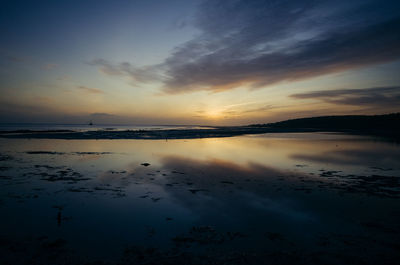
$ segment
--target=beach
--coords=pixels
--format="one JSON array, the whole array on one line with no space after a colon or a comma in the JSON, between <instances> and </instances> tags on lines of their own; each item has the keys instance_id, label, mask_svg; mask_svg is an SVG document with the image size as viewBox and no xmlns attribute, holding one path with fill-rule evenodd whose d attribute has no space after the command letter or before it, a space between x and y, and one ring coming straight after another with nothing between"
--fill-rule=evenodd
<instances>
[{"instance_id":1,"label":"beach","mask_svg":"<svg viewBox=\"0 0 400 265\"><path fill-rule=\"evenodd\" d=\"M0 265L400 265L400 1L322 1L268 0L80 1L1 1L0 17L1 40L0 49Z\"/></svg>"},{"instance_id":2,"label":"beach","mask_svg":"<svg viewBox=\"0 0 400 265\"><path fill-rule=\"evenodd\" d=\"M0 208L1 216L0 253L5 264L294 264L396 264L399 258L400 212L400 146L395 142L374 137L329 133L271 133L226 137L218 137L191 139L97 139L68 139L0 138Z\"/></svg>"}]
</instances>

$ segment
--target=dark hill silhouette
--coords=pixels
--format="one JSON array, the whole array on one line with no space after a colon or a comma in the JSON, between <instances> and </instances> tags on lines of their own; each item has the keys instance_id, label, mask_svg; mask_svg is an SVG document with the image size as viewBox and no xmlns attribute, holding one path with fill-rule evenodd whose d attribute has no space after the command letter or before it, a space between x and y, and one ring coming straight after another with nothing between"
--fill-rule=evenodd
<instances>
[{"instance_id":1,"label":"dark hill silhouette","mask_svg":"<svg viewBox=\"0 0 400 265\"><path fill-rule=\"evenodd\" d=\"M375 115L356 115L334 116L325 116L295 119L287 120L274 123L251 125L257 127L264 127L280 129L295 129L297 130L310 129L332 131L350 131L370 133L373 132L383 132L386 134L395 134L400 132L400 113L391 113L393 114Z\"/></svg>"}]
</instances>

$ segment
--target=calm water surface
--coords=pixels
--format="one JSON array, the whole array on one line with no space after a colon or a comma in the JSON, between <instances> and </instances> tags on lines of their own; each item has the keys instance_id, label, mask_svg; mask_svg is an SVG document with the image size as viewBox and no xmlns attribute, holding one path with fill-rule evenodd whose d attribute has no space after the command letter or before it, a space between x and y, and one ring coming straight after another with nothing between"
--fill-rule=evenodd
<instances>
[{"instance_id":1,"label":"calm water surface","mask_svg":"<svg viewBox=\"0 0 400 265\"><path fill-rule=\"evenodd\" d=\"M31 130L35 131L56 130L61 130L86 131L109 130L115 131L128 130L152 130L175 129L182 129L180 130L189 129L207 129L214 128L209 126L187 125L132 125L110 124L95 124L91 125L87 124L45 124L35 123L31 124L27 123L0 123L0 131Z\"/></svg>"},{"instance_id":2,"label":"calm water surface","mask_svg":"<svg viewBox=\"0 0 400 265\"><path fill-rule=\"evenodd\" d=\"M163 251L182 250L191 252L224 251L247 251L251 253L306 253L342 263L348 259L355 258L377 264L384 260L389 262L400 255L400 236L400 145L375 138L334 134L270 134L265 135L187 140L57 140L0 139L0 212L1 238L10 245L16 240L28 246L62 241L62 247L79 257L112 260L122 255L124 250L133 246L152 247Z\"/></svg>"}]
</instances>

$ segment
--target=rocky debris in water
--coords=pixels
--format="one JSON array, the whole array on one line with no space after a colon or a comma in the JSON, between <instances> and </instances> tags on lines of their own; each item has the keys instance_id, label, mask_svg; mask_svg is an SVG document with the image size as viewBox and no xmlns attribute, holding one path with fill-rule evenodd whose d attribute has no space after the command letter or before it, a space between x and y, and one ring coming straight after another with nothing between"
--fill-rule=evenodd
<instances>
[{"instance_id":1,"label":"rocky debris in water","mask_svg":"<svg viewBox=\"0 0 400 265\"><path fill-rule=\"evenodd\" d=\"M70 184L73 184L79 181L85 181L91 179L86 177L85 177L81 174L69 168L65 168L65 166L55 167L53 167L45 165L35 165L34 167L40 171L36 172L24 173L23 176L38 176L42 177L39 179L52 182L59 181L67 181L69 185ZM46 172L48 171L53 171L50 173ZM43 171L42 170L43 168L47 170ZM55 172L53 170L59 170Z\"/></svg>"},{"instance_id":2,"label":"rocky debris in water","mask_svg":"<svg viewBox=\"0 0 400 265\"><path fill-rule=\"evenodd\" d=\"M73 152L73 154L80 155L99 155L110 154L114 154L111 152Z\"/></svg>"},{"instance_id":3,"label":"rocky debris in water","mask_svg":"<svg viewBox=\"0 0 400 265\"><path fill-rule=\"evenodd\" d=\"M114 187L108 187L111 185L105 184L107 185L99 186L94 187L94 190L97 191L107 191L112 192L112 194L114 198L125 197L126 195L122 189L121 187L117 187L113 188Z\"/></svg>"},{"instance_id":4,"label":"rocky debris in water","mask_svg":"<svg viewBox=\"0 0 400 265\"><path fill-rule=\"evenodd\" d=\"M233 182L229 181L220 181L220 183L225 184L235 184Z\"/></svg>"},{"instance_id":5,"label":"rocky debris in water","mask_svg":"<svg viewBox=\"0 0 400 265\"><path fill-rule=\"evenodd\" d=\"M400 198L400 177L396 176L373 175L367 176L358 176L353 174L345 175L336 175L341 171L330 171L322 170L322 173L320 173L320 177L328 178L333 180L335 182L322 182L317 186L320 188L326 188L335 189L347 192L354 193L363 193L376 196L391 198ZM312 182L314 181L308 180L306 182Z\"/></svg>"},{"instance_id":6,"label":"rocky debris in water","mask_svg":"<svg viewBox=\"0 0 400 265\"><path fill-rule=\"evenodd\" d=\"M57 209L58 209L57 218L57 225L60 226L61 226L62 216L62 211L64 208L64 206L55 205L51 207Z\"/></svg>"},{"instance_id":7,"label":"rocky debris in water","mask_svg":"<svg viewBox=\"0 0 400 265\"><path fill-rule=\"evenodd\" d=\"M62 176L65 176L70 173L70 170L60 170L55 173L57 173Z\"/></svg>"},{"instance_id":8,"label":"rocky debris in water","mask_svg":"<svg viewBox=\"0 0 400 265\"><path fill-rule=\"evenodd\" d=\"M239 232L228 232L224 233L218 232L210 226L195 226L190 229L189 233L172 238L172 240L178 247L182 245L187 246L194 243L201 245L216 244L221 244L227 241L233 240L237 238L242 238L247 236Z\"/></svg>"},{"instance_id":9,"label":"rocky debris in water","mask_svg":"<svg viewBox=\"0 0 400 265\"><path fill-rule=\"evenodd\" d=\"M189 190L192 194L196 194L196 193L201 191L208 192L208 190L204 189L189 189L188 192Z\"/></svg>"},{"instance_id":10,"label":"rocky debris in water","mask_svg":"<svg viewBox=\"0 0 400 265\"><path fill-rule=\"evenodd\" d=\"M353 190L358 191L366 192L366 193L379 196L396 198L400 198L400 177L394 176L370 175L372 176L357 176L352 178L358 181L356 184L350 187L349 191Z\"/></svg>"},{"instance_id":11,"label":"rocky debris in water","mask_svg":"<svg viewBox=\"0 0 400 265\"><path fill-rule=\"evenodd\" d=\"M24 153L29 154L41 154L56 155L63 155L66 153L62 152L48 151L27 151Z\"/></svg>"},{"instance_id":12,"label":"rocky debris in water","mask_svg":"<svg viewBox=\"0 0 400 265\"><path fill-rule=\"evenodd\" d=\"M119 198L126 197L126 194L122 192L116 192L118 193L113 193L112 199L113 198Z\"/></svg>"},{"instance_id":13,"label":"rocky debris in water","mask_svg":"<svg viewBox=\"0 0 400 265\"><path fill-rule=\"evenodd\" d=\"M94 191L90 189L84 187L80 187L78 188L69 188L68 191L71 192L82 192L93 193Z\"/></svg>"},{"instance_id":14,"label":"rocky debris in water","mask_svg":"<svg viewBox=\"0 0 400 265\"><path fill-rule=\"evenodd\" d=\"M114 174L124 174L128 171L124 170L120 171L116 171L110 170L109 173Z\"/></svg>"},{"instance_id":15,"label":"rocky debris in water","mask_svg":"<svg viewBox=\"0 0 400 265\"><path fill-rule=\"evenodd\" d=\"M69 184L72 184L79 181L86 181L90 179L91 178L86 178L81 175L80 173L76 172L71 173L68 177L67 174L69 173L65 173L63 170L63 172L59 172L60 175L53 174L49 174L44 172L37 174L43 177L40 179L52 182L59 181L69 181Z\"/></svg>"},{"instance_id":16,"label":"rocky debris in water","mask_svg":"<svg viewBox=\"0 0 400 265\"><path fill-rule=\"evenodd\" d=\"M105 185L98 186L92 187L94 188L82 187L73 187L68 189L67 191L72 192L83 192L97 194L96 192L100 192L102 191L106 192L110 192L113 198L116 198L125 197L126 195L121 187L113 187L108 184L103 184ZM103 195L108 193L102 193Z\"/></svg>"},{"instance_id":17,"label":"rocky debris in water","mask_svg":"<svg viewBox=\"0 0 400 265\"><path fill-rule=\"evenodd\" d=\"M130 264L141 265L157 264L170 265L178 265L182 264L189 265L205 265L209 264L218 265L255 265L270 264L274 265L283 264L299 264L301 265L308 264L301 255L285 252L274 253L268 252L262 255L247 251L221 251L218 249L211 249L205 252L194 252L187 250L174 249L168 250L163 250L150 247L134 246L125 249L123 261L121 261L120 265Z\"/></svg>"},{"instance_id":18,"label":"rocky debris in water","mask_svg":"<svg viewBox=\"0 0 400 265\"><path fill-rule=\"evenodd\" d=\"M339 175L337 174L343 172L341 171L337 171L333 170L329 171L325 170L319 175L322 177L335 177Z\"/></svg>"},{"instance_id":19,"label":"rocky debris in water","mask_svg":"<svg viewBox=\"0 0 400 265\"><path fill-rule=\"evenodd\" d=\"M39 154L56 155L63 155L67 154L72 155L97 155L114 154L111 152L71 152L69 153L65 152L47 151L27 151L24 153L29 154Z\"/></svg>"},{"instance_id":20,"label":"rocky debris in water","mask_svg":"<svg viewBox=\"0 0 400 265\"><path fill-rule=\"evenodd\" d=\"M176 248L166 249L162 249L149 246L132 246L125 248L122 257L116 256L109 260L101 260L97 258L89 258L80 256L69 249L70 245L66 240L61 238L55 239L50 239L46 236L42 236L35 238L25 238L19 240L0 237L0 251L2 264L13 264L30 265L37 264L70 265L80 264L91 265L149 265L153 264L172 265L204 265L208 264L219 265L253 265L270 264L274 265L281 264L294 264L303 265L312 263L309 259L305 259L303 252L291 253L286 251L277 253L267 251L263 254L245 251L213 249L205 251L192 251L189 249L180 249ZM396 264L394 262L383 264ZM363 264L355 262L354 264Z\"/></svg>"},{"instance_id":21,"label":"rocky debris in water","mask_svg":"<svg viewBox=\"0 0 400 265\"><path fill-rule=\"evenodd\" d=\"M49 170L53 170L62 169L66 167L64 166L57 166L57 167L46 165L34 165L34 167L39 169L42 168Z\"/></svg>"},{"instance_id":22,"label":"rocky debris in water","mask_svg":"<svg viewBox=\"0 0 400 265\"><path fill-rule=\"evenodd\" d=\"M0 153L0 161L7 161L15 159L12 157L13 156L3 154Z\"/></svg>"},{"instance_id":23,"label":"rocky debris in water","mask_svg":"<svg viewBox=\"0 0 400 265\"><path fill-rule=\"evenodd\" d=\"M382 171L391 171L394 169L390 168L384 168L375 166L371 166L373 167L370 167L370 169Z\"/></svg>"},{"instance_id":24,"label":"rocky debris in water","mask_svg":"<svg viewBox=\"0 0 400 265\"><path fill-rule=\"evenodd\" d=\"M24 152L24 153L32 155L78 155L82 156L87 155L99 155L114 154L111 152L66 152L48 151L28 151Z\"/></svg>"},{"instance_id":25,"label":"rocky debris in water","mask_svg":"<svg viewBox=\"0 0 400 265\"><path fill-rule=\"evenodd\" d=\"M179 174L181 174L182 175L186 173L182 172L181 172L174 170L170 173Z\"/></svg>"}]
</instances>

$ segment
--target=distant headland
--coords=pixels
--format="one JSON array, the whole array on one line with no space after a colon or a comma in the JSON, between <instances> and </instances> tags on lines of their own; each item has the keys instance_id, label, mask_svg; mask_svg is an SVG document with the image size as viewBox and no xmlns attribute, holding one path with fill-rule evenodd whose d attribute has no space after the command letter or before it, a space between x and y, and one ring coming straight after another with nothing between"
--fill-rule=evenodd
<instances>
[{"instance_id":1,"label":"distant headland","mask_svg":"<svg viewBox=\"0 0 400 265\"><path fill-rule=\"evenodd\" d=\"M391 113L393 114L375 115L356 115L334 116L324 116L294 119L265 124L256 124L244 126L221 126L212 128L200 129L174 129L152 130L125 130L121 131L99 130L93 131L51 130L42 131L24 130L4 131L0 132L0 137L5 138L27 138L50 139L155 139L188 139L218 137L227 137L251 134L276 133L325 132L336 132L352 134L368 135L372 135L395 138L400 138L400 113Z\"/></svg>"}]
</instances>

